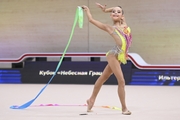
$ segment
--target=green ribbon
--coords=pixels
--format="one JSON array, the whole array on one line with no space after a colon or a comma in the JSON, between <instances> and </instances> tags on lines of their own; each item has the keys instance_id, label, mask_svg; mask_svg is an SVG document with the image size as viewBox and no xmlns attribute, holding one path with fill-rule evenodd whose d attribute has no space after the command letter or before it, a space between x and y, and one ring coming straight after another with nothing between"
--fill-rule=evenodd
<instances>
[{"instance_id":1,"label":"green ribbon","mask_svg":"<svg viewBox=\"0 0 180 120\"><path fill-rule=\"evenodd\" d=\"M78 19L79 27L82 28L83 28L83 11L82 7L77 6L79 7L78 8L76 12L76 16L78 13Z\"/></svg>"},{"instance_id":2,"label":"green ribbon","mask_svg":"<svg viewBox=\"0 0 180 120\"><path fill-rule=\"evenodd\" d=\"M67 50L72 39L72 38L76 24L77 24L78 21L79 25L79 28L83 28L83 11L82 7L78 6L77 10L76 8L76 13L74 22L70 36L70 37L66 46L63 53L58 65L56 69L56 73L59 68L61 64Z\"/></svg>"},{"instance_id":3,"label":"green ribbon","mask_svg":"<svg viewBox=\"0 0 180 120\"><path fill-rule=\"evenodd\" d=\"M14 109L24 109L30 106L38 97L44 90L49 84L52 80L56 74L60 66L65 55L70 43L71 42L75 27L76 27L77 22L79 23L79 27L82 28L83 26L83 10L82 8L78 6L77 10L76 8L76 13L74 22L70 36L70 37L66 46L59 62L53 75L50 79L48 83L44 86L36 96L36 97L31 100L20 106L14 105L9 108Z\"/></svg>"}]
</instances>

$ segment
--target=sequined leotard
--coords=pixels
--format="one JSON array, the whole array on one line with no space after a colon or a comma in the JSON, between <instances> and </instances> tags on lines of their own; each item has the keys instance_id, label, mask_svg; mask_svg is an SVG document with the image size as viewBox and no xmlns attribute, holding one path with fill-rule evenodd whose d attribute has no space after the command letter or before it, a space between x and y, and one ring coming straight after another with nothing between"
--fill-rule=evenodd
<instances>
[{"instance_id":1,"label":"sequined leotard","mask_svg":"<svg viewBox=\"0 0 180 120\"><path fill-rule=\"evenodd\" d=\"M127 63L127 55L128 55L127 53L132 41L132 38L131 31L130 27L127 27L122 30L124 31L122 31L115 27L114 34L117 34L120 38L122 42L122 46L120 47L117 45L115 45L112 49L108 51L106 55L111 54L117 55L118 60L122 63L125 64Z\"/></svg>"}]
</instances>

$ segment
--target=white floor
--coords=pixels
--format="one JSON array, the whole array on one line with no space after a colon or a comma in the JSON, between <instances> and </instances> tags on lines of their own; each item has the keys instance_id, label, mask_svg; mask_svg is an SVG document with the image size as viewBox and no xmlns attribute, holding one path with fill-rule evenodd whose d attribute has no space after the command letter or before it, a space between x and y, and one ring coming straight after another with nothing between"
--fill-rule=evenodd
<instances>
[{"instance_id":1,"label":"white floor","mask_svg":"<svg viewBox=\"0 0 180 120\"><path fill-rule=\"evenodd\" d=\"M47 87L39 97L35 100L31 106L22 110L12 109L8 108L13 105L21 105L27 102L35 97L44 86L44 84L0 84L0 120L93 120L128 120L180 120L180 86L126 86L126 99L128 108L132 111L132 115L128 116L122 115L120 110L116 110L111 108L105 108L101 106L120 107L119 100L117 94L117 85L104 85L101 90L96 101L94 108L93 107L94 112L88 115L78 115L82 113L86 113L86 106L77 106L86 104L86 100L90 95L92 91L93 85L68 85L52 84ZM40 106L40 104L57 104L62 106Z\"/></svg>"}]
</instances>

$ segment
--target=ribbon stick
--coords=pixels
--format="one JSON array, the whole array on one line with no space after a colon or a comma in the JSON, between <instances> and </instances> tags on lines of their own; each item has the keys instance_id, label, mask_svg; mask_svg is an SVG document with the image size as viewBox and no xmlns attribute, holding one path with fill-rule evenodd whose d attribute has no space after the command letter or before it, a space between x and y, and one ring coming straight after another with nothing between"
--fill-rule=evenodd
<instances>
[{"instance_id":1,"label":"ribbon stick","mask_svg":"<svg viewBox=\"0 0 180 120\"><path fill-rule=\"evenodd\" d=\"M34 98L26 103L22 105L19 106L15 105L9 107L12 109L24 109L30 106L39 96L45 89L50 83L53 79L57 72L60 66L65 55L71 41L74 31L75 27L78 21L79 25L79 27L82 28L83 26L83 10L82 8L78 6L76 10L75 18L71 33L67 44L62 55L60 60L53 75L50 79L49 81L40 91L35 97L36 98Z\"/></svg>"}]
</instances>

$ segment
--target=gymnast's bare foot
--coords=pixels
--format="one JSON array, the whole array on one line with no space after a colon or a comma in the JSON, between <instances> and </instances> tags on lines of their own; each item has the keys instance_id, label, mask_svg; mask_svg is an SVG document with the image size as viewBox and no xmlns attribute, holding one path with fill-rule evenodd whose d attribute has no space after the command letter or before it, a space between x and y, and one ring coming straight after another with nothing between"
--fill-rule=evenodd
<instances>
[{"instance_id":1,"label":"gymnast's bare foot","mask_svg":"<svg viewBox=\"0 0 180 120\"><path fill-rule=\"evenodd\" d=\"M88 99L87 102L87 112L92 112L92 110L91 110L94 104L94 102L92 100Z\"/></svg>"}]
</instances>

